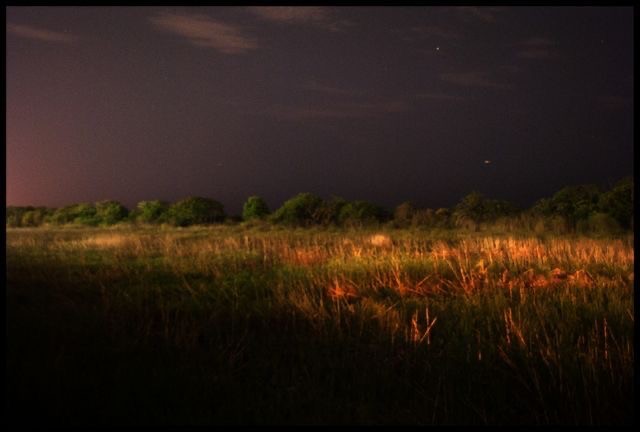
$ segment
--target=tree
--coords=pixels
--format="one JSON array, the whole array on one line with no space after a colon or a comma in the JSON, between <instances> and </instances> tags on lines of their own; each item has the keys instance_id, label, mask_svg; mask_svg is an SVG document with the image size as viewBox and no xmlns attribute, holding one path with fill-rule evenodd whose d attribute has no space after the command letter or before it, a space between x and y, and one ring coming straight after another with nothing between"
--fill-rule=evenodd
<instances>
[{"instance_id":1,"label":"tree","mask_svg":"<svg viewBox=\"0 0 640 432\"><path fill-rule=\"evenodd\" d=\"M247 199L243 206L242 217L243 220L258 219L262 219L269 215L270 211L266 202L261 197L257 196L252 196Z\"/></svg>"},{"instance_id":2,"label":"tree","mask_svg":"<svg viewBox=\"0 0 640 432\"><path fill-rule=\"evenodd\" d=\"M542 198L535 203L530 209L530 213L535 216L546 216L550 215L553 211L552 203L550 198Z\"/></svg>"},{"instance_id":3,"label":"tree","mask_svg":"<svg viewBox=\"0 0 640 432\"><path fill-rule=\"evenodd\" d=\"M456 206L453 214L456 225L463 226L469 226L476 231L479 223L484 220L485 212L485 197L481 194L477 192L472 192L464 197Z\"/></svg>"},{"instance_id":4,"label":"tree","mask_svg":"<svg viewBox=\"0 0 640 432\"><path fill-rule=\"evenodd\" d=\"M428 209L418 209L414 210L412 219L411 220L411 225L415 227L427 227L436 225L436 217L434 209L426 208Z\"/></svg>"},{"instance_id":5,"label":"tree","mask_svg":"<svg viewBox=\"0 0 640 432\"><path fill-rule=\"evenodd\" d=\"M46 207L36 207L23 213L20 225L26 227L34 227L41 226L45 221L50 212Z\"/></svg>"},{"instance_id":6,"label":"tree","mask_svg":"<svg viewBox=\"0 0 640 432\"><path fill-rule=\"evenodd\" d=\"M71 206L70 210L70 214L72 218L72 222L75 224L87 225L92 226L97 226L100 221L96 214L96 209L94 205L90 203L82 203Z\"/></svg>"},{"instance_id":7,"label":"tree","mask_svg":"<svg viewBox=\"0 0 640 432\"><path fill-rule=\"evenodd\" d=\"M436 226L443 228L447 228L451 227L451 211L447 208L438 208L435 212L434 216Z\"/></svg>"},{"instance_id":8,"label":"tree","mask_svg":"<svg viewBox=\"0 0 640 432\"><path fill-rule=\"evenodd\" d=\"M407 201L402 203L395 208L394 213L394 221L397 227L405 227L409 225L412 221L416 211L412 203Z\"/></svg>"},{"instance_id":9,"label":"tree","mask_svg":"<svg viewBox=\"0 0 640 432\"><path fill-rule=\"evenodd\" d=\"M321 205L316 211L316 220L321 224L326 226L331 225L339 225L339 220L340 212L347 203L345 199L337 196L333 196L329 199L324 201Z\"/></svg>"},{"instance_id":10,"label":"tree","mask_svg":"<svg viewBox=\"0 0 640 432\"><path fill-rule=\"evenodd\" d=\"M96 215L96 209L92 203L80 203L71 205L56 209L50 219L54 223L60 225L68 224L72 223L85 225L96 226L100 222Z\"/></svg>"},{"instance_id":11,"label":"tree","mask_svg":"<svg viewBox=\"0 0 640 432\"><path fill-rule=\"evenodd\" d=\"M598 204L599 211L610 215L622 227L627 229L631 227L633 216L633 178L625 178L618 182L612 189L601 195Z\"/></svg>"},{"instance_id":12,"label":"tree","mask_svg":"<svg viewBox=\"0 0 640 432\"><path fill-rule=\"evenodd\" d=\"M7 206L6 209L6 225L10 227L20 227L24 226L23 223L24 215L29 212L34 210L34 208L30 206L25 207L15 206Z\"/></svg>"},{"instance_id":13,"label":"tree","mask_svg":"<svg viewBox=\"0 0 640 432\"><path fill-rule=\"evenodd\" d=\"M101 224L108 225L112 225L121 221L125 219L129 213L127 208L117 201L106 200L95 203L96 217Z\"/></svg>"},{"instance_id":14,"label":"tree","mask_svg":"<svg viewBox=\"0 0 640 432\"><path fill-rule=\"evenodd\" d=\"M621 231L621 226L619 222L613 217L609 214L605 213L594 213L587 219L588 225L588 230L593 233L602 234L613 234L617 233Z\"/></svg>"},{"instance_id":15,"label":"tree","mask_svg":"<svg viewBox=\"0 0 640 432\"><path fill-rule=\"evenodd\" d=\"M223 222L225 215L222 204L212 199L200 197L189 197L175 203L169 208L168 215L169 220L176 226L186 226L198 224L207 224Z\"/></svg>"},{"instance_id":16,"label":"tree","mask_svg":"<svg viewBox=\"0 0 640 432\"><path fill-rule=\"evenodd\" d=\"M457 225L466 226L476 230L478 229L480 223L487 222L494 222L498 219L513 215L517 212L517 208L510 202L502 200L487 199L481 194L477 192L472 192L463 198L456 206L454 212L455 221Z\"/></svg>"},{"instance_id":17,"label":"tree","mask_svg":"<svg viewBox=\"0 0 640 432\"><path fill-rule=\"evenodd\" d=\"M159 200L152 200L150 201L141 201L136 205L135 216L135 220L144 223L160 223L165 217L169 209L169 203Z\"/></svg>"},{"instance_id":18,"label":"tree","mask_svg":"<svg viewBox=\"0 0 640 432\"><path fill-rule=\"evenodd\" d=\"M549 217L561 217L566 223L570 229L575 229L578 221L587 221L590 215L598 211L598 204L600 200L601 193L598 187L594 185L580 185L574 186L566 187L557 192L549 199L540 200L533 208L534 212Z\"/></svg>"},{"instance_id":19,"label":"tree","mask_svg":"<svg viewBox=\"0 0 640 432\"><path fill-rule=\"evenodd\" d=\"M504 226L509 217L514 216L518 213L518 208L513 203L503 200L488 199L484 201L482 221L495 223L501 221L502 225Z\"/></svg>"},{"instance_id":20,"label":"tree","mask_svg":"<svg viewBox=\"0 0 640 432\"><path fill-rule=\"evenodd\" d=\"M385 219L387 215L385 210L381 207L366 201L359 200L348 203L341 208L339 215L339 222L344 225L351 226L360 226L380 222Z\"/></svg>"},{"instance_id":21,"label":"tree","mask_svg":"<svg viewBox=\"0 0 640 432\"><path fill-rule=\"evenodd\" d=\"M71 211L74 206L64 206L66 207L57 208L53 213L50 218L51 222L57 225L63 225L72 222L74 217Z\"/></svg>"},{"instance_id":22,"label":"tree","mask_svg":"<svg viewBox=\"0 0 640 432\"><path fill-rule=\"evenodd\" d=\"M282 206L272 215L272 221L289 225L307 226L319 222L320 218L320 211L323 201L320 197L310 193L301 193L284 202Z\"/></svg>"}]
</instances>

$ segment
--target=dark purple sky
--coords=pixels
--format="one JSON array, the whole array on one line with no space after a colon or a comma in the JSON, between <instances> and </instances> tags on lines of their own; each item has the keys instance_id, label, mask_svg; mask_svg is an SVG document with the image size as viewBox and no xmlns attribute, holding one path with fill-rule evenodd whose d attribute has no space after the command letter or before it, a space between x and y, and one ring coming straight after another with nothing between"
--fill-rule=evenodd
<instances>
[{"instance_id":1,"label":"dark purple sky","mask_svg":"<svg viewBox=\"0 0 640 432\"><path fill-rule=\"evenodd\" d=\"M229 213L237 213L248 195L262 195L273 209L299 191L369 200L391 207L407 199L428 207L451 206L471 190L526 205L569 184L590 183L605 185L633 172L633 8L572 7L296 7L292 8L214 7L10 7L6 9L6 121L7 205L59 205L116 198L129 207L144 199L176 200L193 194L221 200Z\"/></svg>"}]
</instances>

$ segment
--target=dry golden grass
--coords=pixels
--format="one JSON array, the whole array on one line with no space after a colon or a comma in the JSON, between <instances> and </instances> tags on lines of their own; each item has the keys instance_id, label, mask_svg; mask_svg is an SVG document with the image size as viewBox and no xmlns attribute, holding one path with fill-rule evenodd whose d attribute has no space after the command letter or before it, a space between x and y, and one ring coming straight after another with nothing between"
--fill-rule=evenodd
<instances>
[{"instance_id":1,"label":"dry golden grass","mask_svg":"<svg viewBox=\"0 0 640 432\"><path fill-rule=\"evenodd\" d=\"M487 387L498 395L493 418L498 419L504 404L520 404L505 393L504 382L518 389L515 393L542 408L531 408L532 418L547 423L574 415L592 421L582 410L586 399L592 408L614 393L617 406L628 398L633 366L633 276L634 254L632 238L548 238L482 235L464 236L453 234L434 236L427 232L393 231L248 230L231 227L168 229L7 230L8 279L17 285L50 291L60 310L102 312L96 325L105 325L112 341L122 338L131 345L164 343L180 352L201 353L206 364L209 347L230 343L256 350L247 362L269 370L283 358L295 359L279 371L288 381L290 367L303 364L324 370L321 378L305 373L312 389L325 384L325 373L336 382L349 382L354 371L368 376L354 385L370 382L373 392L382 371L394 371L386 380L386 390L393 392L398 380L395 371L412 370L405 390L425 389L419 412L427 405L451 423L458 417L433 401L445 395L439 376L448 382L449 407L470 402L456 397L459 380L474 393L474 406L483 406ZM315 354L300 363L297 353L286 349L293 340ZM13 304L22 305L27 294L16 288L11 293ZM11 325L39 321L36 309ZM576 411L565 417L555 398ZM351 364L350 352L357 353L357 366ZM259 348L244 345L245 336ZM333 361L345 352L344 363ZM320 392L316 401L323 400L328 392ZM59 328L62 335L73 325ZM601 410L605 419L611 407ZM344 374L339 370L355 367Z\"/></svg>"},{"instance_id":2,"label":"dry golden grass","mask_svg":"<svg viewBox=\"0 0 640 432\"><path fill-rule=\"evenodd\" d=\"M432 240L418 235L393 239L393 234L340 233L232 232L219 228L173 231L79 230L75 232L55 232L46 238L30 235L30 231L10 230L6 247L64 251L108 250L123 258L157 256L177 272L185 268L210 271L217 265L216 257L227 256L243 259L248 256L255 257L265 268L276 263L304 268L337 268L358 266L366 271L369 280L388 286L392 286L402 293L419 293L430 288L455 285L467 291L474 291L488 286L533 287L546 287L561 284L591 285L603 280L620 278L627 282L633 282L634 251L630 239L549 239L502 237L493 236L468 238L457 241ZM335 272L326 271L325 287L335 284ZM352 283L352 290L358 291L357 283ZM622 270L605 272L605 268ZM410 273L409 268L418 269Z\"/></svg>"},{"instance_id":3,"label":"dry golden grass","mask_svg":"<svg viewBox=\"0 0 640 432\"><path fill-rule=\"evenodd\" d=\"M370 241L371 245L386 248L391 248L393 245L391 238L387 235L383 234L376 234L370 237Z\"/></svg>"}]
</instances>

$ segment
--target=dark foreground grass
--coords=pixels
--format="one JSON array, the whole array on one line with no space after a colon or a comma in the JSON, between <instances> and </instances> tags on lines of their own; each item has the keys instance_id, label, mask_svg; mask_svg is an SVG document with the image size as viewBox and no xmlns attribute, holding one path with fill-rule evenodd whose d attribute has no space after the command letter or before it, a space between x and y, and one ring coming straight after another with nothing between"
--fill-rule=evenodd
<instances>
[{"instance_id":1,"label":"dark foreground grass","mask_svg":"<svg viewBox=\"0 0 640 432\"><path fill-rule=\"evenodd\" d=\"M266 231L220 228L183 230L9 230L7 248L7 411L10 422L87 425L186 424L630 424L633 420L633 251L630 239L516 239L398 231L374 236L368 232ZM553 277L553 269L559 269L567 274Z\"/></svg>"}]
</instances>

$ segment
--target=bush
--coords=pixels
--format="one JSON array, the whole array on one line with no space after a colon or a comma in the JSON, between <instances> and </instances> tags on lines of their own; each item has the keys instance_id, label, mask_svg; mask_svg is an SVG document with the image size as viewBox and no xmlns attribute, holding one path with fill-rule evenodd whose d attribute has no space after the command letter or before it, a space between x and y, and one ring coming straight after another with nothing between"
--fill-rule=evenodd
<instances>
[{"instance_id":1,"label":"bush","mask_svg":"<svg viewBox=\"0 0 640 432\"><path fill-rule=\"evenodd\" d=\"M141 201L136 205L136 209L133 215L133 219L139 222L152 224L155 223L160 223L164 221L170 206L167 202L159 200L153 200L149 201Z\"/></svg>"},{"instance_id":2,"label":"bush","mask_svg":"<svg viewBox=\"0 0 640 432\"><path fill-rule=\"evenodd\" d=\"M6 209L6 225L10 227L21 227L25 225L23 225L24 215L29 212L34 210L34 208L30 206L25 207L13 206L7 206Z\"/></svg>"},{"instance_id":3,"label":"bush","mask_svg":"<svg viewBox=\"0 0 640 432\"><path fill-rule=\"evenodd\" d=\"M108 225L112 225L125 219L128 215L128 209L120 203L116 201L105 200L95 203L96 214L95 215L100 224Z\"/></svg>"},{"instance_id":4,"label":"bush","mask_svg":"<svg viewBox=\"0 0 640 432\"><path fill-rule=\"evenodd\" d=\"M416 210L411 202L403 202L395 208L393 217L396 227L406 227L411 224Z\"/></svg>"},{"instance_id":5,"label":"bush","mask_svg":"<svg viewBox=\"0 0 640 432\"><path fill-rule=\"evenodd\" d=\"M28 227L36 227L40 226L45 222L47 218L50 213L49 209L43 207L39 207L32 210L28 210L22 215L21 226Z\"/></svg>"},{"instance_id":6,"label":"bush","mask_svg":"<svg viewBox=\"0 0 640 432\"><path fill-rule=\"evenodd\" d=\"M543 217L537 217L534 225L533 228L534 233L538 235L541 235L546 233L548 229L547 223L545 223L545 218Z\"/></svg>"},{"instance_id":7,"label":"bush","mask_svg":"<svg viewBox=\"0 0 640 432\"><path fill-rule=\"evenodd\" d=\"M51 222L58 225L71 224L70 223L93 226L97 226L100 221L96 215L96 209L93 204L87 203L82 203L80 204L75 204L56 209L50 219Z\"/></svg>"},{"instance_id":8,"label":"bush","mask_svg":"<svg viewBox=\"0 0 640 432\"><path fill-rule=\"evenodd\" d=\"M580 185L576 186L566 187L557 192L549 199L543 199L539 201L533 206L532 210L539 215L562 217L565 221L569 230L574 229L578 229L578 221L585 221L580 224L580 229L584 229L589 224L585 223L591 214L598 211L598 204L600 200L600 191L595 185Z\"/></svg>"},{"instance_id":9,"label":"bush","mask_svg":"<svg viewBox=\"0 0 640 432\"><path fill-rule=\"evenodd\" d=\"M436 217L434 209L418 209L413 211L413 215L411 221L411 225L414 227L432 227L436 226Z\"/></svg>"},{"instance_id":10,"label":"bush","mask_svg":"<svg viewBox=\"0 0 640 432\"><path fill-rule=\"evenodd\" d=\"M601 195L598 205L599 211L607 214L617 221L620 226L627 229L631 227L633 216L633 178L626 178L617 183L611 190Z\"/></svg>"},{"instance_id":11,"label":"bush","mask_svg":"<svg viewBox=\"0 0 640 432\"><path fill-rule=\"evenodd\" d=\"M589 217L588 222L589 231L593 233L602 234L615 234L621 232L621 227L617 220L609 214L603 213L594 213Z\"/></svg>"},{"instance_id":12,"label":"bush","mask_svg":"<svg viewBox=\"0 0 640 432\"><path fill-rule=\"evenodd\" d=\"M479 231L480 225L480 224L470 217L458 216L455 221L456 227L469 231Z\"/></svg>"},{"instance_id":13,"label":"bush","mask_svg":"<svg viewBox=\"0 0 640 432\"><path fill-rule=\"evenodd\" d=\"M269 215L270 211L265 201L261 197L257 196L250 196L247 200L243 206L242 219L246 221L253 219L263 219Z\"/></svg>"},{"instance_id":14,"label":"bush","mask_svg":"<svg viewBox=\"0 0 640 432\"><path fill-rule=\"evenodd\" d=\"M569 221L564 216L557 215L550 217L548 222L549 226L549 230L554 234L559 235L567 234L572 231L572 227Z\"/></svg>"},{"instance_id":15,"label":"bush","mask_svg":"<svg viewBox=\"0 0 640 432\"><path fill-rule=\"evenodd\" d=\"M310 193L301 193L286 201L272 216L272 220L277 223L281 223L289 225L308 226L321 221L321 208L323 204L323 200L319 197Z\"/></svg>"},{"instance_id":16,"label":"bush","mask_svg":"<svg viewBox=\"0 0 640 432\"><path fill-rule=\"evenodd\" d=\"M339 220L340 212L347 203L345 199L336 196L332 196L329 200L323 201L320 207L316 211L316 221L321 224L325 226L333 225L337 225L341 222Z\"/></svg>"},{"instance_id":17,"label":"bush","mask_svg":"<svg viewBox=\"0 0 640 432\"><path fill-rule=\"evenodd\" d=\"M349 226L362 226L382 222L387 216L386 211L381 207L366 201L358 200L348 203L341 208L339 215L339 221L342 225Z\"/></svg>"},{"instance_id":18,"label":"bush","mask_svg":"<svg viewBox=\"0 0 640 432\"><path fill-rule=\"evenodd\" d=\"M189 197L175 203L169 208L168 215L168 219L173 225L183 227L198 224L204 224L219 223L224 221L225 215L222 204L212 199L200 197Z\"/></svg>"},{"instance_id":19,"label":"bush","mask_svg":"<svg viewBox=\"0 0 640 432\"><path fill-rule=\"evenodd\" d=\"M450 228L452 224L451 221L451 211L447 208L438 208L435 212L435 221L436 227L441 228Z\"/></svg>"},{"instance_id":20,"label":"bush","mask_svg":"<svg viewBox=\"0 0 640 432\"><path fill-rule=\"evenodd\" d=\"M100 223L100 219L97 216L96 208L93 204L87 203L82 203L71 207L71 213L73 216L72 223L77 224L91 226L96 226Z\"/></svg>"},{"instance_id":21,"label":"bush","mask_svg":"<svg viewBox=\"0 0 640 432\"><path fill-rule=\"evenodd\" d=\"M477 231L481 223L486 222L493 222L501 218L512 216L517 213L516 207L509 201L488 199L478 192L472 192L463 198L456 206L454 212L454 217L456 225Z\"/></svg>"},{"instance_id":22,"label":"bush","mask_svg":"<svg viewBox=\"0 0 640 432\"><path fill-rule=\"evenodd\" d=\"M484 207L486 198L483 195L477 192L473 192L462 198L462 200L455 206L453 214L456 226L461 226L468 227L472 224L474 231L477 226L484 218L485 209Z\"/></svg>"}]
</instances>

